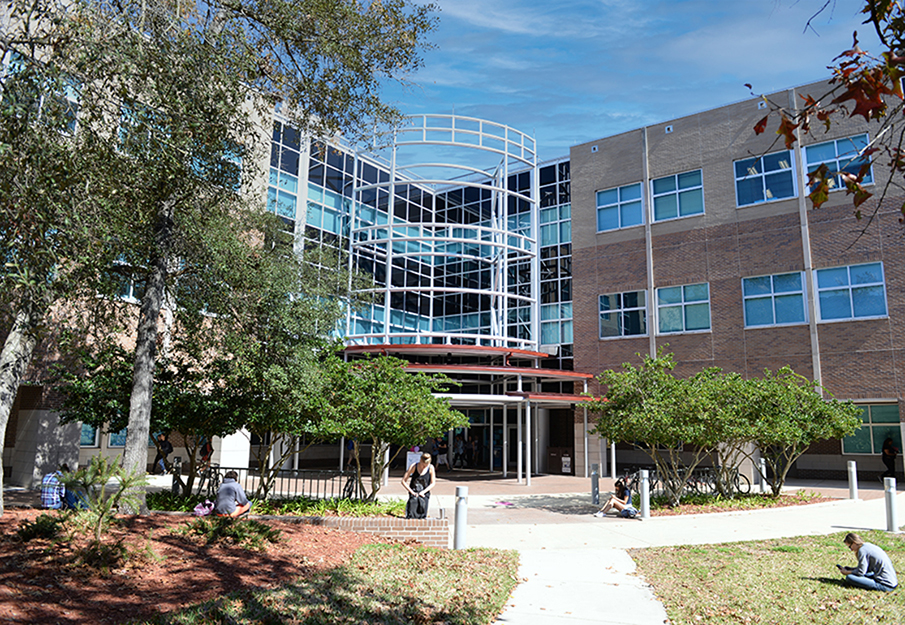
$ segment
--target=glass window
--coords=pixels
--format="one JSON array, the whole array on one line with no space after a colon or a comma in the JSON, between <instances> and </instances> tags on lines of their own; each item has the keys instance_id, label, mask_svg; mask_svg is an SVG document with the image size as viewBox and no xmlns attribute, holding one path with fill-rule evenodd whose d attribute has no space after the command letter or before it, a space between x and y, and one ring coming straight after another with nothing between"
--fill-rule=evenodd
<instances>
[{"instance_id":1,"label":"glass window","mask_svg":"<svg viewBox=\"0 0 905 625\"><path fill-rule=\"evenodd\" d=\"M657 289L657 305L660 334L707 330L710 328L709 283L704 283L673 287L666 287Z\"/></svg>"},{"instance_id":2,"label":"glass window","mask_svg":"<svg viewBox=\"0 0 905 625\"><path fill-rule=\"evenodd\" d=\"M830 190L836 190L845 187L839 175L845 172L854 175L858 174L862 166L869 163L869 158L861 156L860 152L868 146L868 138L866 134L856 136L805 147L805 157L808 174L814 171L822 164L826 164L831 175L828 179ZM864 183L873 183L872 173L869 168L864 178Z\"/></svg>"},{"instance_id":3,"label":"glass window","mask_svg":"<svg viewBox=\"0 0 905 625\"><path fill-rule=\"evenodd\" d=\"M647 334L646 315L646 291L633 291L631 292L605 294L599 296L599 334L600 338L643 335Z\"/></svg>"},{"instance_id":4,"label":"glass window","mask_svg":"<svg viewBox=\"0 0 905 625\"><path fill-rule=\"evenodd\" d=\"M737 203L738 207L793 197L796 195L791 152L787 150L777 153L738 161L734 163L737 197Z\"/></svg>"},{"instance_id":5,"label":"glass window","mask_svg":"<svg viewBox=\"0 0 905 625\"><path fill-rule=\"evenodd\" d=\"M868 405L862 406L862 426L852 435L842 440L843 454L851 454L879 455L885 440L890 437L897 448L902 449L899 409L896 403Z\"/></svg>"},{"instance_id":6,"label":"glass window","mask_svg":"<svg viewBox=\"0 0 905 625\"><path fill-rule=\"evenodd\" d=\"M82 447L98 447L98 429L91 425L83 423L81 424L80 445Z\"/></svg>"},{"instance_id":7,"label":"glass window","mask_svg":"<svg viewBox=\"0 0 905 625\"><path fill-rule=\"evenodd\" d=\"M652 181L652 193L654 208L654 222L703 213L704 209L702 178L702 170L697 170L691 172L659 178Z\"/></svg>"},{"instance_id":8,"label":"glass window","mask_svg":"<svg viewBox=\"0 0 905 625\"><path fill-rule=\"evenodd\" d=\"M789 273L750 278L744 278L742 282L745 322L745 327L753 327L802 323L806 322L802 272Z\"/></svg>"},{"instance_id":9,"label":"glass window","mask_svg":"<svg viewBox=\"0 0 905 625\"><path fill-rule=\"evenodd\" d=\"M821 321L861 318L882 317L887 315L883 266L880 262L816 270L816 276L819 317Z\"/></svg>"},{"instance_id":10,"label":"glass window","mask_svg":"<svg viewBox=\"0 0 905 625\"><path fill-rule=\"evenodd\" d=\"M125 447L127 430L128 429L124 428L118 432L112 432L109 434L108 447Z\"/></svg>"},{"instance_id":11,"label":"glass window","mask_svg":"<svg viewBox=\"0 0 905 625\"><path fill-rule=\"evenodd\" d=\"M597 192L597 232L629 227L642 224L643 220L641 193L641 182L621 187Z\"/></svg>"}]
</instances>

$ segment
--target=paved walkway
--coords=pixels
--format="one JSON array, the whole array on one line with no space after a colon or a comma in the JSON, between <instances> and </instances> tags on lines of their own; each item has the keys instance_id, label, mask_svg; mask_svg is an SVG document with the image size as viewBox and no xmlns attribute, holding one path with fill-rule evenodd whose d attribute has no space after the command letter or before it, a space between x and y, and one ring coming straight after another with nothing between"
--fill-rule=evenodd
<instances>
[{"instance_id":1,"label":"paved walkway","mask_svg":"<svg viewBox=\"0 0 905 625\"><path fill-rule=\"evenodd\" d=\"M482 481L454 480L442 475L430 506L447 508L453 517L455 485L469 485L467 545L515 549L521 554L519 575L522 580L496 623L503 625L579 625L592 624L661 625L668 619L664 608L641 577L634 576L635 566L625 549L686 544L704 544L872 529L886 530L885 501L880 483L863 484L859 490L859 500L849 500L847 483L820 481L789 481L790 490L802 488L840 499L832 502L778 509L652 518L643 521L592 517L595 507L585 489L589 483L588 479L547 476L532 479L532 487L499 480L493 486ZM898 509L905 510L905 493L897 495ZM601 491L612 490L612 481L601 479ZM386 494L398 494L394 485L389 484Z\"/></svg>"},{"instance_id":2,"label":"paved walkway","mask_svg":"<svg viewBox=\"0 0 905 625\"><path fill-rule=\"evenodd\" d=\"M767 510L650 518L645 521L594 517L588 479L565 476L541 476L532 478L532 485L518 484L516 479L460 471L441 474L431 500L431 515L442 509L453 519L456 486L468 486L468 521L465 543L470 547L484 546L519 550L521 582L497 622L502 625L662 625L667 619L665 610L642 579L634 575L635 566L626 549L687 544L705 544L887 528L882 486L874 481L860 485L859 500L848 500L848 484L841 482L791 480L787 486L792 490L801 488L839 499L826 503ZM4 490L7 506L37 504L35 491ZM396 475L380 494L401 497L405 493ZM600 479L601 498L612 489L612 480ZM897 510L905 511L905 493L897 494Z\"/></svg>"}]
</instances>

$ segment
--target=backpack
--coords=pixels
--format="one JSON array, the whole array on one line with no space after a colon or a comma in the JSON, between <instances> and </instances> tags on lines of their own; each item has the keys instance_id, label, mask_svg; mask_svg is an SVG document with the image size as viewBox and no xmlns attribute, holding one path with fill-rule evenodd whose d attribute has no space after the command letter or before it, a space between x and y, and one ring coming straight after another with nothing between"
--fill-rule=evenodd
<instances>
[{"instance_id":1,"label":"backpack","mask_svg":"<svg viewBox=\"0 0 905 625\"><path fill-rule=\"evenodd\" d=\"M215 506L213 502L207 500L195 506L192 513L196 516L207 516L211 514Z\"/></svg>"}]
</instances>

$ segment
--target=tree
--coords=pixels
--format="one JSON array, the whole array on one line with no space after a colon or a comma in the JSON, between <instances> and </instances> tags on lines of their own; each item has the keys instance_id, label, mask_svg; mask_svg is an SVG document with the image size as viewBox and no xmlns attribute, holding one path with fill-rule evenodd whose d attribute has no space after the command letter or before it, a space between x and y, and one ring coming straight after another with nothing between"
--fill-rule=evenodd
<instances>
[{"instance_id":1,"label":"tree","mask_svg":"<svg viewBox=\"0 0 905 625\"><path fill-rule=\"evenodd\" d=\"M839 439L850 435L861 426L861 409L850 402L824 398L821 393L822 387L816 382L794 373L790 368L785 367L774 373L765 369L763 378L749 380L755 389L752 399L756 405L755 416L754 441L767 463L769 472L773 475L771 486L774 497L779 495L792 464L816 441Z\"/></svg>"},{"instance_id":2,"label":"tree","mask_svg":"<svg viewBox=\"0 0 905 625\"><path fill-rule=\"evenodd\" d=\"M210 284L229 272L229 252L246 231L235 217L248 208L249 196L235 191L239 184L249 194L260 177L257 162L269 135L268 118L276 102L303 130L327 135L344 129L351 138L398 119L399 113L378 98L382 80L406 80L408 73L418 68L424 35L435 25L428 6L421 7L399 0L362 5L351 0L268 1L231 0L209 3L84 1L72 3L21 3L28 9L15 14L24 25L11 44L22 54L78 81L79 189L86 190L85 207L103 216L92 235L105 251L113 250L121 262L105 264L143 288L137 326L129 423L124 460L127 470L143 469L147 461L147 442L160 316L178 278ZM7 339L22 345L11 379L0 379L0 397L12 401L36 340L33 318L43 319L48 307L16 306L16 314L24 317ZM44 176L33 188L36 195L47 193L57 179ZM69 204L65 216L53 220L54 228L65 231L74 212ZM36 20L50 35L37 35ZM196 314L180 305L169 310ZM108 284L97 271L95 284ZM51 42L65 42L59 53Z\"/></svg>"},{"instance_id":3,"label":"tree","mask_svg":"<svg viewBox=\"0 0 905 625\"><path fill-rule=\"evenodd\" d=\"M360 492L368 492L364 487L361 464L360 445L366 441L371 442L371 487L368 498L374 501L380 488L383 474L395 456L388 458L390 445L398 445L400 450L425 441L455 427L467 427L467 417L449 407L448 399L432 394L449 386L450 382L445 376L406 372L407 361L384 356L346 362L334 357L328 364L330 384L329 396L325 398L323 429L354 441L353 455Z\"/></svg>"},{"instance_id":4,"label":"tree","mask_svg":"<svg viewBox=\"0 0 905 625\"><path fill-rule=\"evenodd\" d=\"M671 372L675 365L672 354L664 354L662 349L655 358L645 354L641 368L624 363L622 371L607 370L597 377L601 387L606 389L606 397L588 403L589 410L598 413L598 420L593 432L610 440L635 443L649 455L657 470L671 505L678 505L685 486L694 471L709 455L719 441L714 435L721 430L713 425L719 416L711 400L713 393L699 393L700 381L676 378ZM709 379L711 373L705 373L700 379Z\"/></svg>"},{"instance_id":5,"label":"tree","mask_svg":"<svg viewBox=\"0 0 905 625\"><path fill-rule=\"evenodd\" d=\"M824 165L809 173L810 200L816 209L828 200L830 189L841 183L851 197L856 219L863 219L863 205L875 194L864 183L874 163L882 164L888 170L889 178L882 186L868 216L872 218L887 201L891 201L890 192L900 188L905 171L905 134L902 79L905 74L905 7L899 0L864 0L865 23L876 31L883 49L875 56L861 49L855 31L851 49L842 52L834 61L830 90L824 94L805 94L798 108L790 108L764 98L771 111L754 126L757 135L766 131L771 115L780 119L776 134L789 150L802 135L829 129L839 116L862 117L867 121L878 121L881 125L871 142L839 172ZM826 11L834 4L834 0L826 0L816 14ZM905 216L905 200L897 207Z\"/></svg>"}]
</instances>

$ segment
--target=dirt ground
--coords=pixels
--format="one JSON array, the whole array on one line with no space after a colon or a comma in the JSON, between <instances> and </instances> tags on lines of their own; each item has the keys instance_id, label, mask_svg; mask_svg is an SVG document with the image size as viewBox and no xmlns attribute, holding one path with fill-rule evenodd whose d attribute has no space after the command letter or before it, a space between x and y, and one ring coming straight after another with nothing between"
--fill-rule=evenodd
<instances>
[{"instance_id":1,"label":"dirt ground","mask_svg":"<svg viewBox=\"0 0 905 625\"><path fill-rule=\"evenodd\" d=\"M71 548L41 538L22 543L15 534L20 522L36 518L43 511L8 509L0 518L0 623L85 624L123 623L205 601L239 589L274 587L318 569L337 566L362 544L386 541L376 536L269 520L268 525L281 530L283 540L264 553L218 544L207 546L173 533L173 529L189 522L194 517L162 515L123 518L120 527L111 531L112 539L127 533L129 542L136 548L150 547L156 557L143 557L105 575L76 562Z\"/></svg>"}]
</instances>

